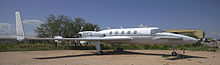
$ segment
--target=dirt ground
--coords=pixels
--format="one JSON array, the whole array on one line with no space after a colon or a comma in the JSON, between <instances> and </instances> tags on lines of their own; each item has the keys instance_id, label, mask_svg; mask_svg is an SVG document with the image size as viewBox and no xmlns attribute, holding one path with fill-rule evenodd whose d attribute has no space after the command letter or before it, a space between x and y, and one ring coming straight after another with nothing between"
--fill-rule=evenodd
<instances>
[{"instance_id":1,"label":"dirt ground","mask_svg":"<svg viewBox=\"0 0 220 65\"><path fill-rule=\"evenodd\" d=\"M186 51L186 54L184 55L172 56L170 56L171 50L126 50L122 52L118 52L109 50L105 50L103 55L96 55L94 54L95 50L55 50L51 51L29 51L9 52L0 52L0 65L220 65L220 51L213 52L199 51ZM181 53L182 53L181 49L176 52ZM182 56L183 56L185 57L183 58Z\"/></svg>"}]
</instances>

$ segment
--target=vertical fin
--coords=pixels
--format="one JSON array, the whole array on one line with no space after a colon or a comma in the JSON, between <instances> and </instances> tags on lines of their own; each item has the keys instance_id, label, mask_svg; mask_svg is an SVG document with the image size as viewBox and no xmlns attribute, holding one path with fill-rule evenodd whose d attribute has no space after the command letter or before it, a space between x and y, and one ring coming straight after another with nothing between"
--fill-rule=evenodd
<instances>
[{"instance_id":1,"label":"vertical fin","mask_svg":"<svg viewBox=\"0 0 220 65\"><path fill-rule=\"evenodd\" d=\"M17 11L15 12L16 20L16 37L18 41L21 41L25 39L25 35L24 30L21 19L20 14L21 13Z\"/></svg>"}]
</instances>

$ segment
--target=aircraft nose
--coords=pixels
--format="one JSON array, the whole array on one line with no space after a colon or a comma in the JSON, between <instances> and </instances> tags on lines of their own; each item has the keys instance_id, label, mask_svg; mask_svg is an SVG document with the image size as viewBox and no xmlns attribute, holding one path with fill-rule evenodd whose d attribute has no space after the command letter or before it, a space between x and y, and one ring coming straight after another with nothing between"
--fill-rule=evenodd
<instances>
[{"instance_id":1,"label":"aircraft nose","mask_svg":"<svg viewBox=\"0 0 220 65\"><path fill-rule=\"evenodd\" d=\"M195 38L191 37L188 37L188 41L190 41L192 43L197 43L199 40Z\"/></svg>"}]
</instances>

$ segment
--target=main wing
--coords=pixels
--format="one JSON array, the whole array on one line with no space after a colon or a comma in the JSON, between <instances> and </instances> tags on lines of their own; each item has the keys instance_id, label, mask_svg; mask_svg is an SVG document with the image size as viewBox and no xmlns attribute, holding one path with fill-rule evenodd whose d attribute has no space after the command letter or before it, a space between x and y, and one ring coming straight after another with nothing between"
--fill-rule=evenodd
<instances>
[{"instance_id":1,"label":"main wing","mask_svg":"<svg viewBox=\"0 0 220 65\"><path fill-rule=\"evenodd\" d=\"M105 37L93 37L79 38L26 38L23 40L66 40L79 41L114 41L127 40L132 40L133 38L125 36L109 36Z\"/></svg>"},{"instance_id":2,"label":"main wing","mask_svg":"<svg viewBox=\"0 0 220 65\"><path fill-rule=\"evenodd\" d=\"M164 36L161 36L157 37L152 38L156 40L158 39L162 39L173 40L180 40L184 39L180 37L176 37Z\"/></svg>"}]
</instances>

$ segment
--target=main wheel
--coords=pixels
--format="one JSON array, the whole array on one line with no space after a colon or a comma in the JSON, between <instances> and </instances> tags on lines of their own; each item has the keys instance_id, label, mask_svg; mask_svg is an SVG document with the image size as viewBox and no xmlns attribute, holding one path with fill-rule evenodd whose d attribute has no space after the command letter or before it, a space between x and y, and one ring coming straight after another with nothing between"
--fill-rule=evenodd
<instances>
[{"instance_id":1,"label":"main wheel","mask_svg":"<svg viewBox=\"0 0 220 65\"><path fill-rule=\"evenodd\" d=\"M100 53L96 53L96 55L102 55L103 53L103 51L100 51Z\"/></svg>"},{"instance_id":2,"label":"main wheel","mask_svg":"<svg viewBox=\"0 0 220 65\"><path fill-rule=\"evenodd\" d=\"M100 55L101 55L105 52L102 51L100 51Z\"/></svg>"},{"instance_id":3,"label":"main wheel","mask_svg":"<svg viewBox=\"0 0 220 65\"><path fill-rule=\"evenodd\" d=\"M122 48L117 48L117 51L124 51L124 49Z\"/></svg>"},{"instance_id":4,"label":"main wheel","mask_svg":"<svg viewBox=\"0 0 220 65\"><path fill-rule=\"evenodd\" d=\"M171 56L172 55L173 56L177 56L177 53L176 52L172 52Z\"/></svg>"}]
</instances>

